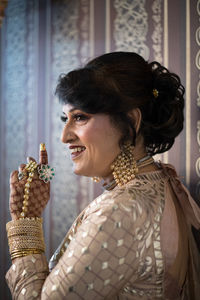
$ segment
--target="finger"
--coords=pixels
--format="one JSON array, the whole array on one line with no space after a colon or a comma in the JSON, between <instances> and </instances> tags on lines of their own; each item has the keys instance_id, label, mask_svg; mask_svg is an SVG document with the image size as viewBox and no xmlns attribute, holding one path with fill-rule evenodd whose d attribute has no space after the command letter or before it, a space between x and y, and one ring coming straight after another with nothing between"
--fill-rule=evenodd
<instances>
[{"instance_id":1,"label":"finger","mask_svg":"<svg viewBox=\"0 0 200 300\"><path fill-rule=\"evenodd\" d=\"M18 182L18 171L16 170L14 171L10 174L10 184L12 184L16 182Z\"/></svg>"},{"instance_id":2,"label":"finger","mask_svg":"<svg viewBox=\"0 0 200 300\"><path fill-rule=\"evenodd\" d=\"M46 144L42 143L40 145L39 159L39 163L42 164L48 164L48 157L45 145Z\"/></svg>"},{"instance_id":3,"label":"finger","mask_svg":"<svg viewBox=\"0 0 200 300\"><path fill-rule=\"evenodd\" d=\"M26 164L21 164L18 168L19 173L20 172L23 172L24 168L25 170Z\"/></svg>"},{"instance_id":4,"label":"finger","mask_svg":"<svg viewBox=\"0 0 200 300\"><path fill-rule=\"evenodd\" d=\"M19 173L18 174L18 180L21 181L25 179L27 179L28 173L26 169L26 164L21 164L18 168Z\"/></svg>"},{"instance_id":5,"label":"finger","mask_svg":"<svg viewBox=\"0 0 200 300\"><path fill-rule=\"evenodd\" d=\"M37 162L36 161L33 157L27 157L27 163L29 163L31 161Z\"/></svg>"}]
</instances>

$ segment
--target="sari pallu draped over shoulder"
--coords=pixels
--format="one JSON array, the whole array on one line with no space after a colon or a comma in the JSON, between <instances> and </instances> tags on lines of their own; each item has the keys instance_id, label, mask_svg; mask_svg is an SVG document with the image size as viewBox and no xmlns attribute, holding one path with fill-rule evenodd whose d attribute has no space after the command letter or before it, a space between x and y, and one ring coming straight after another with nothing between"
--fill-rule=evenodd
<instances>
[{"instance_id":1,"label":"sari pallu draped over shoulder","mask_svg":"<svg viewBox=\"0 0 200 300\"><path fill-rule=\"evenodd\" d=\"M188 228L187 235L188 233L188 239L189 243L188 247L189 255L189 264L184 287L182 293L182 300L186 300L190 299L195 300L200 299L200 254L193 236L192 231L192 226L199 231L200 227L200 208L192 197L187 189L181 182L173 166L169 164L164 164L160 163L161 167L162 167L163 171L168 178L170 185L176 196L178 203L179 207L181 208L186 220Z\"/></svg>"}]
</instances>

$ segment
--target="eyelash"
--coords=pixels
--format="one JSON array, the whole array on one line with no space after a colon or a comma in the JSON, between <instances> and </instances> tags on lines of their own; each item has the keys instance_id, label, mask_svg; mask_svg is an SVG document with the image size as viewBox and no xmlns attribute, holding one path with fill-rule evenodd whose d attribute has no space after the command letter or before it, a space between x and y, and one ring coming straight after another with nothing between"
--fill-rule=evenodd
<instances>
[{"instance_id":1,"label":"eyelash","mask_svg":"<svg viewBox=\"0 0 200 300\"><path fill-rule=\"evenodd\" d=\"M85 115L81 114L74 114L73 116L72 114L72 117L75 121L79 122L87 120L89 118ZM65 124L67 122L68 118L65 116L61 116L60 119L61 117L61 122L62 120Z\"/></svg>"},{"instance_id":2,"label":"eyelash","mask_svg":"<svg viewBox=\"0 0 200 300\"><path fill-rule=\"evenodd\" d=\"M67 121L67 117L63 116L60 117L60 118L62 122L66 123Z\"/></svg>"}]
</instances>

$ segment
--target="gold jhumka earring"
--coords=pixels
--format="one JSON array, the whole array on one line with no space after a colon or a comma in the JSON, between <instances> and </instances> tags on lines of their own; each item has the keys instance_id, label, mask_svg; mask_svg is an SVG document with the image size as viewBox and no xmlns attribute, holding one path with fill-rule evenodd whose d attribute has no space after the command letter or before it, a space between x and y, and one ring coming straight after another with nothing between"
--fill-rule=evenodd
<instances>
[{"instance_id":1,"label":"gold jhumka earring","mask_svg":"<svg viewBox=\"0 0 200 300\"><path fill-rule=\"evenodd\" d=\"M133 153L134 147L130 142L123 145L121 153L118 155L111 166L111 168L115 183L120 186L122 186L135 178L137 173L138 173L138 169L151 164L154 163L154 159L150 156L148 155L136 161Z\"/></svg>"},{"instance_id":2,"label":"gold jhumka earring","mask_svg":"<svg viewBox=\"0 0 200 300\"><path fill-rule=\"evenodd\" d=\"M123 145L121 153L118 155L111 166L111 168L115 182L118 184L116 185L122 186L131 180L134 179L138 171L137 163L135 159L133 154L134 146L129 143L127 143Z\"/></svg>"},{"instance_id":3,"label":"gold jhumka earring","mask_svg":"<svg viewBox=\"0 0 200 300\"><path fill-rule=\"evenodd\" d=\"M125 185L127 183L135 178L138 171L141 168L151 164L154 163L154 159L150 156L148 155L136 161L133 154L134 146L129 142L127 142L127 143L123 145L120 154L116 157L114 161L111 165L111 168L114 179L109 183L105 183L103 184L103 188L107 190L113 189L116 185L121 186ZM98 182L102 179L99 177L94 177L92 178L94 182Z\"/></svg>"},{"instance_id":4,"label":"gold jhumka earring","mask_svg":"<svg viewBox=\"0 0 200 300\"><path fill-rule=\"evenodd\" d=\"M115 183L116 183L120 186L124 185L125 184L129 181L135 178L135 175L138 171L137 164L134 158L133 154L134 146L129 143L127 143L122 146L122 150L121 152L116 158L112 164L111 167ZM94 177L92 179L94 182L98 182L102 179L99 177Z\"/></svg>"}]
</instances>

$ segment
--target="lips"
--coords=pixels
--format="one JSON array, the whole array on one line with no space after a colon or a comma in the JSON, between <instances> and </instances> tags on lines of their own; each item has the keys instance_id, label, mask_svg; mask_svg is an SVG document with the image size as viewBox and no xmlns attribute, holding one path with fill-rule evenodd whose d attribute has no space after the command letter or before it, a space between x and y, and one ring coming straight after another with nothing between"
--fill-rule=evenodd
<instances>
[{"instance_id":1,"label":"lips","mask_svg":"<svg viewBox=\"0 0 200 300\"><path fill-rule=\"evenodd\" d=\"M71 146L69 147L72 159L78 157L86 148L87 147L81 146Z\"/></svg>"}]
</instances>

